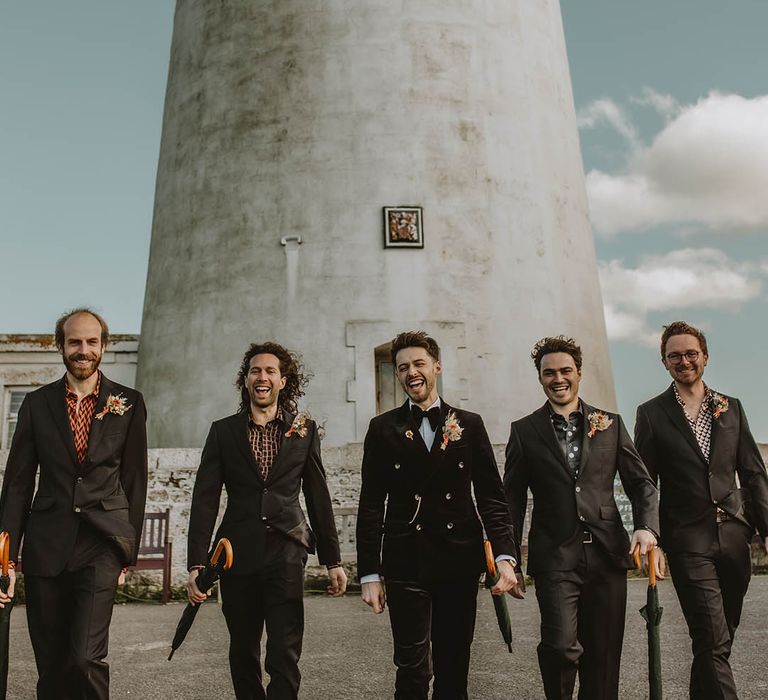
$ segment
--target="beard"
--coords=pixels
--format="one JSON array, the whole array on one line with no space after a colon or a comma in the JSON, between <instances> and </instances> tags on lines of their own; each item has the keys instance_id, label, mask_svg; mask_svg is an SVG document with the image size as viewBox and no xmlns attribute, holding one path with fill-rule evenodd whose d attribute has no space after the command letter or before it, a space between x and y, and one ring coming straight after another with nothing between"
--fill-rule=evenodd
<instances>
[{"instance_id":1,"label":"beard","mask_svg":"<svg viewBox=\"0 0 768 700\"><path fill-rule=\"evenodd\" d=\"M69 356L64 356L63 361L68 372L79 381L85 380L92 376L97 370L101 362L102 356L91 353L87 354L80 353L76 353ZM88 364L84 366L80 366L74 363L82 360L88 360Z\"/></svg>"}]
</instances>

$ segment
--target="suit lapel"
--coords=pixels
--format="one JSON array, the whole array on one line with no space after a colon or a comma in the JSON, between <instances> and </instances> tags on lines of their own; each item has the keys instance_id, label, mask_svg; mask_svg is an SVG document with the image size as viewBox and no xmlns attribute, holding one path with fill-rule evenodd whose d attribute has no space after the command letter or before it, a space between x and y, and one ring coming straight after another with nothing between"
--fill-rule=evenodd
<instances>
[{"instance_id":1,"label":"suit lapel","mask_svg":"<svg viewBox=\"0 0 768 700\"><path fill-rule=\"evenodd\" d=\"M74 465L78 465L74 445L74 438L69 421L66 404L66 396L65 379L63 376L62 379L51 386L51 390L45 393L54 421L58 428Z\"/></svg>"},{"instance_id":2,"label":"suit lapel","mask_svg":"<svg viewBox=\"0 0 768 700\"><path fill-rule=\"evenodd\" d=\"M662 404L663 408L676 428L680 431L693 450L697 454L704 464L708 464L707 460L703 454L692 430L675 396L673 387L671 385L668 390L662 395Z\"/></svg>"},{"instance_id":3,"label":"suit lapel","mask_svg":"<svg viewBox=\"0 0 768 700\"><path fill-rule=\"evenodd\" d=\"M272 482L278 473L279 473L286 463L287 458L290 454L295 444L302 439L297 433L287 438L286 434L292 425L296 416L283 410L283 416L280 434L280 446L267 475L266 482Z\"/></svg>"},{"instance_id":4,"label":"suit lapel","mask_svg":"<svg viewBox=\"0 0 768 700\"><path fill-rule=\"evenodd\" d=\"M261 479L260 469L257 464L250 445L249 436L249 429L248 425L249 415L248 409L245 409L235 416L235 418L229 423L233 434L234 441L247 464L253 469L257 476Z\"/></svg>"},{"instance_id":5,"label":"suit lapel","mask_svg":"<svg viewBox=\"0 0 768 700\"><path fill-rule=\"evenodd\" d=\"M449 412L453 410L441 397L440 411L439 415L440 417L431 448L428 455L427 468L423 480L425 485L429 484L432 479L440 469L443 464L447 449L442 449L443 431L443 426ZM426 450L426 446L422 441L422 445ZM461 439L467 439L463 435Z\"/></svg>"},{"instance_id":6,"label":"suit lapel","mask_svg":"<svg viewBox=\"0 0 768 700\"><path fill-rule=\"evenodd\" d=\"M592 441L600 434L597 431L591 438L588 435L590 429L589 416L597 410L582 401L581 400L582 420L582 434L581 451L579 474L580 477L587 465L591 449Z\"/></svg>"},{"instance_id":7,"label":"suit lapel","mask_svg":"<svg viewBox=\"0 0 768 700\"><path fill-rule=\"evenodd\" d=\"M733 425L734 430L738 429L737 421L734 419L735 414L731 411L729 406L729 410L720 413L719 417L712 417L710 445L710 456L709 463L714 467L719 462L716 458L716 449L720 444L724 436L722 435L723 429ZM711 409L714 411L714 405ZM727 438L727 431L725 436Z\"/></svg>"},{"instance_id":8,"label":"suit lapel","mask_svg":"<svg viewBox=\"0 0 768 700\"><path fill-rule=\"evenodd\" d=\"M106 405L107 400L115 386L101 373L99 392L89 433L88 447L86 461L89 467L92 463L91 456L94 452L102 437L105 425L111 418L110 414L105 414L101 420L95 417L103 410Z\"/></svg>"},{"instance_id":9,"label":"suit lapel","mask_svg":"<svg viewBox=\"0 0 768 700\"><path fill-rule=\"evenodd\" d=\"M531 414L531 420L535 429L539 434L542 440L552 453L557 461L572 479L572 474L555 435L547 403Z\"/></svg>"}]
</instances>

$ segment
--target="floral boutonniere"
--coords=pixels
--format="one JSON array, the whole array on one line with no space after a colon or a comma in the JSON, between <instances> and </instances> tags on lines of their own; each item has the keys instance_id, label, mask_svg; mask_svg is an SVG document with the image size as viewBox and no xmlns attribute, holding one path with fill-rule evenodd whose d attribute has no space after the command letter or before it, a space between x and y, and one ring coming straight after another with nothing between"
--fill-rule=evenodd
<instances>
[{"instance_id":1,"label":"floral boutonniere","mask_svg":"<svg viewBox=\"0 0 768 700\"><path fill-rule=\"evenodd\" d=\"M588 415L588 420L590 427L586 437L592 438L596 432L605 430L613 424L613 419L610 418L605 414L601 412L594 412Z\"/></svg>"},{"instance_id":2,"label":"floral boutonniere","mask_svg":"<svg viewBox=\"0 0 768 700\"><path fill-rule=\"evenodd\" d=\"M107 398L106 403L102 411L95 415L96 419L101 420L109 413L121 416L131 409L132 405L126 405L127 400L121 393L116 396L111 394Z\"/></svg>"},{"instance_id":3,"label":"floral boutonniere","mask_svg":"<svg viewBox=\"0 0 768 700\"><path fill-rule=\"evenodd\" d=\"M413 440L413 437L414 435L412 430L407 430L405 433L405 437L410 440Z\"/></svg>"},{"instance_id":4,"label":"floral boutonniere","mask_svg":"<svg viewBox=\"0 0 768 700\"><path fill-rule=\"evenodd\" d=\"M442 439L441 450L446 450L448 443L451 442L458 441L461 437L464 429L460 424L454 411L449 411L442 429Z\"/></svg>"},{"instance_id":5,"label":"floral boutonniere","mask_svg":"<svg viewBox=\"0 0 768 700\"><path fill-rule=\"evenodd\" d=\"M713 409L713 418L718 419L722 413L725 413L729 408L728 398L713 391L711 394Z\"/></svg>"},{"instance_id":6,"label":"floral boutonniere","mask_svg":"<svg viewBox=\"0 0 768 700\"><path fill-rule=\"evenodd\" d=\"M289 429L285 434L285 438L290 438L295 434L301 437L306 437L308 429L307 423L308 421L308 415L304 413L298 413L294 419Z\"/></svg>"}]
</instances>

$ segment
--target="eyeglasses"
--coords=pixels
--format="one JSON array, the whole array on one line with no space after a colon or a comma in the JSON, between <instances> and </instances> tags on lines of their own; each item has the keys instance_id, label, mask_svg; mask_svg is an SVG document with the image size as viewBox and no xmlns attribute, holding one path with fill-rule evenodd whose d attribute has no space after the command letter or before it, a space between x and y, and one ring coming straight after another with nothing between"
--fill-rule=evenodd
<instances>
[{"instance_id":1,"label":"eyeglasses","mask_svg":"<svg viewBox=\"0 0 768 700\"><path fill-rule=\"evenodd\" d=\"M673 352L667 355L666 358L670 363L676 365L681 363L684 357L688 362L694 363L699 358L700 352L691 350L684 353Z\"/></svg>"}]
</instances>

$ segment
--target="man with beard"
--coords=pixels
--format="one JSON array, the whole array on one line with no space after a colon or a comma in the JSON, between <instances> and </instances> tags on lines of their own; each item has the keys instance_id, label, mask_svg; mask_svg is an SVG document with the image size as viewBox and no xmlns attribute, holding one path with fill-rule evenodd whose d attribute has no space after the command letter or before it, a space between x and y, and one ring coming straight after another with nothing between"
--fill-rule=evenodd
<instances>
[{"instance_id":1,"label":"man with beard","mask_svg":"<svg viewBox=\"0 0 768 700\"><path fill-rule=\"evenodd\" d=\"M37 696L39 700L104 700L109 697L108 635L116 586L123 568L136 563L143 520L147 482L146 413L141 393L109 380L98 368L110 335L103 317L83 307L62 316L55 326L55 341L67 368L64 377L27 395L22 404L8 459L0 499L0 529L10 532L10 558L16 560L23 537L23 562L28 623L38 671ZM0 606L8 602L14 594L15 576L12 570L8 595L0 595ZM34 491L39 466L39 483Z\"/></svg>"},{"instance_id":2,"label":"man with beard","mask_svg":"<svg viewBox=\"0 0 768 700\"><path fill-rule=\"evenodd\" d=\"M467 698L467 679L475 619L479 574L484 570L483 525L497 557L500 580L491 590L497 596L518 588L513 566L514 542L510 517L493 451L482 420L477 414L451 407L437 394L437 376L442 372L437 342L422 331L401 333L391 342L391 355L398 379L409 399L400 407L372 419L365 439L357 530L358 565L364 602L381 614L388 599L396 665L395 699L426 699L434 670L434 700L459 700Z\"/></svg>"},{"instance_id":3,"label":"man with beard","mask_svg":"<svg viewBox=\"0 0 768 700\"><path fill-rule=\"evenodd\" d=\"M689 628L694 658L690 678L690 697L694 700L736 700L737 694L729 658L751 574L750 540L756 528L768 549L768 476L739 399L712 391L702 380L708 357L706 337L700 330L680 320L665 327L661 337L661 361L674 381L666 391L638 407L635 434L636 445L654 479L660 479L661 539L669 560L673 583ZM664 559L659 556L659 576L664 577Z\"/></svg>"},{"instance_id":4,"label":"man with beard","mask_svg":"<svg viewBox=\"0 0 768 700\"><path fill-rule=\"evenodd\" d=\"M235 563L221 578L223 611L230 634L229 662L235 694L238 700L287 700L297 698L301 676L298 666L304 629L303 604L304 567L308 552L317 552L320 563L327 566L330 582L328 593L335 598L344 594L347 582L341 559L333 511L320 453L320 438L317 425L306 414L298 413L296 403L306 382L298 358L277 343L252 344L243 357L236 384L242 397L238 413L213 423L205 444L193 492L188 539L188 594L190 602L197 605L207 598L196 586L197 575L205 562L218 512L222 487L227 487L227 507L214 541L226 536L231 541ZM260 661L261 636L265 626L267 635L265 667L271 678L265 694ZM311 530L299 501L300 488L305 496Z\"/></svg>"},{"instance_id":5,"label":"man with beard","mask_svg":"<svg viewBox=\"0 0 768 700\"><path fill-rule=\"evenodd\" d=\"M655 546L658 529L657 490L631 441L620 416L588 405L578 397L583 354L573 339L559 336L540 339L531 353L547 401L541 408L512 424L506 455L504 484L518 538L522 534L529 488L533 496L533 514L529 537L528 574L533 575L541 619L541 639L537 651L546 700L571 700L578 672L580 700L617 700L627 592L626 572L632 565L630 553L638 545L642 555ZM617 472L632 505L635 530L630 543L614 499L614 483Z\"/></svg>"}]
</instances>

